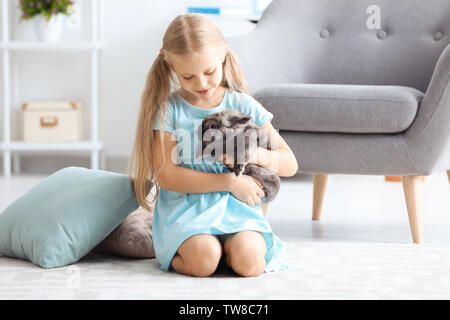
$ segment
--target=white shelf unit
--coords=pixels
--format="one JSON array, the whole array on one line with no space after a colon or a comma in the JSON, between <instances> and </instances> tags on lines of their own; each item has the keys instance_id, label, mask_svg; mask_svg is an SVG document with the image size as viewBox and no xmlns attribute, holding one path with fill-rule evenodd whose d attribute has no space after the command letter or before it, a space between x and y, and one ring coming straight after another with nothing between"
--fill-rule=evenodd
<instances>
[{"instance_id":1,"label":"white shelf unit","mask_svg":"<svg viewBox=\"0 0 450 320\"><path fill-rule=\"evenodd\" d=\"M9 10L8 5L11 0L0 0L2 7L2 40L0 43L0 51L2 55L3 72L2 76L3 92L3 140L0 145L0 149L3 153L3 171L4 177L9 178L11 175L11 156L14 156L14 163L15 173L20 172L19 151L83 151L90 152L92 169L98 169L104 166L104 157L100 158L101 151L105 144L99 140L98 133L99 129L98 125L99 89L99 52L103 47L103 43L98 39L99 11L101 8L102 0L91 0L91 40L87 41L71 42L51 44L35 42L10 41L9 36L9 21L8 16ZM10 89L10 54L16 51L43 51L85 51L90 53L91 61L91 102L90 106L91 116L91 135L90 140L79 141L75 142L37 142L11 141L11 117L10 112L11 108Z\"/></svg>"}]
</instances>

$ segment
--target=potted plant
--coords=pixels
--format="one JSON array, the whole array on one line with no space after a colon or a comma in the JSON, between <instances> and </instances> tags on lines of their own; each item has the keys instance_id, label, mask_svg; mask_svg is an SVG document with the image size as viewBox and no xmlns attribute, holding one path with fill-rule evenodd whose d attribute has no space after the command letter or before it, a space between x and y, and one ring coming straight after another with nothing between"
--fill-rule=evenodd
<instances>
[{"instance_id":1,"label":"potted plant","mask_svg":"<svg viewBox=\"0 0 450 320\"><path fill-rule=\"evenodd\" d=\"M35 24L35 29L39 40L50 43L54 43L58 41L61 33L63 20L64 16L70 15L69 11L71 6L73 5L73 1L69 0L19 0L21 12L22 10L21 21L33 19Z\"/></svg>"}]
</instances>

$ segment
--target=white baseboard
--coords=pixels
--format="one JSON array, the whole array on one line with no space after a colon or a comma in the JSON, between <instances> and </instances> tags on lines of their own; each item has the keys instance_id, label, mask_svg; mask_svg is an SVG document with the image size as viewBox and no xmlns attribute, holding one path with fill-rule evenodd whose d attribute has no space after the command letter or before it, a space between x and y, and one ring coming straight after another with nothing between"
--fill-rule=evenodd
<instances>
[{"instance_id":1,"label":"white baseboard","mask_svg":"<svg viewBox=\"0 0 450 320\"><path fill-rule=\"evenodd\" d=\"M20 154L20 174L26 174L49 175L59 170L69 166L76 166L90 168L90 156L86 155L65 155L47 154L43 155L29 154ZM128 166L128 157L105 157L105 168L101 168L104 170L126 174ZM3 175L3 158L0 156L0 175ZM11 161L12 169L12 175L14 175L15 170L13 161Z\"/></svg>"}]
</instances>

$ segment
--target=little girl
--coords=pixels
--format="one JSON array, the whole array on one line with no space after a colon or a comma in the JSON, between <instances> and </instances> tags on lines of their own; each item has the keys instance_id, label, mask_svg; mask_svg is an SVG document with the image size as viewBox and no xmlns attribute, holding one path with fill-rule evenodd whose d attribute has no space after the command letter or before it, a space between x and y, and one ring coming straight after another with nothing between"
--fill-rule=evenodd
<instances>
[{"instance_id":1,"label":"little girl","mask_svg":"<svg viewBox=\"0 0 450 320\"><path fill-rule=\"evenodd\" d=\"M198 128L204 118L219 111L234 109L251 115L252 121L266 129L271 138L277 142L279 149L274 151L261 148L252 156L252 162L270 169L280 176L293 176L297 171L297 162L291 150L270 123L274 116L248 94L243 74L237 59L225 41L221 32L211 19L201 14L192 13L177 16L165 31L162 47L149 72L142 97L135 142L130 163L130 173L134 164L134 178L130 176L138 201L145 209L150 210L146 197L155 182L156 188L153 228L153 239L156 257L162 269L194 276L205 277L214 273L222 257L237 274L243 276L257 276L265 272L285 269L284 245L274 234L263 214L260 200L264 195L261 183L256 179L247 175L235 176L228 167L229 163L194 161L198 151L193 149L180 155L176 147L181 140L191 146L199 145Z\"/></svg>"}]
</instances>

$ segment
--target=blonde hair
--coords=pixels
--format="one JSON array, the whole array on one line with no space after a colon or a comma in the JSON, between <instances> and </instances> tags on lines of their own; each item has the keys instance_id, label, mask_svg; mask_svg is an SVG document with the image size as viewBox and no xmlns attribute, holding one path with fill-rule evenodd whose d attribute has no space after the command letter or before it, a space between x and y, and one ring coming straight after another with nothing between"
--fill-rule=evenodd
<instances>
[{"instance_id":1,"label":"blonde hair","mask_svg":"<svg viewBox=\"0 0 450 320\"><path fill-rule=\"evenodd\" d=\"M167 110L166 104L172 89L176 88L177 80L169 64L164 58L165 54L186 55L197 53L204 48L212 45L225 48L226 53L223 65L223 74L222 85L229 89L248 94L248 91L244 76L237 57L228 46L220 30L211 19L204 15L196 13L190 13L177 16L170 24L164 34L162 50L153 63L147 76L146 85L141 97L141 105L138 120L134 145L128 167L130 181L140 205L147 210L150 210L150 204L154 202L158 195L160 187L156 179L152 152L154 144L153 124L158 110L161 110L160 114L159 123L162 129ZM153 186L156 186L156 193L151 203L147 201L147 197ZM160 134L160 143L164 151L164 134ZM165 161L163 152L163 162Z\"/></svg>"}]
</instances>

